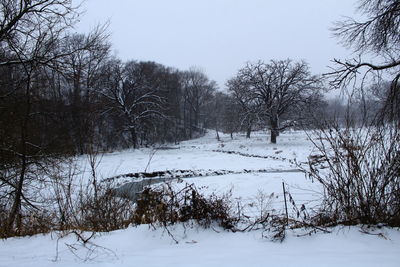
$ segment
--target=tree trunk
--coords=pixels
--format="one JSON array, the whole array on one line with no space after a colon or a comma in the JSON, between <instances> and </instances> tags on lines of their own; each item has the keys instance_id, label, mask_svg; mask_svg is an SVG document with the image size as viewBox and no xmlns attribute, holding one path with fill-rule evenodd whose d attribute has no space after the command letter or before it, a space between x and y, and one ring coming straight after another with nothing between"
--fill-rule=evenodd
<instances>
[{"instance_id":1,"label":"tree trunk","mask_svg":"<svg viewBox=\"0 0 400 267\"><path fill-rule=\"evenodd\" d=\"M277 143L278 129L278 121L277 116L273 116L270 118L271 128L271 143L275 144Z\"/></svg>"},{"instance_id":2,"label":"tree trunk","mask_svg":"<svg viewBox=\"0 0 400 267\"><path fill-rule=\"evenodd\" d=\"M246 134L246 138L250 138L251 132L251 126L248 126L247 129Z\"/></svg>"},{"instance_id":3,"label":"tree trunk","mask_svg":"<svg viewBox=\"0 0 400 267\"><path fill-rule=\"evenodd\" d=\"M186 99L184 99L183 108L183 129L184 139L187 139L187 112L186 103Z\"/></svg>"},{"instance_id":4,"label":"tree trunk","mask_svg":"<svg viewBox=\"0 0 400 267\"><path fill-rule=\"evenodd\" d=\"M279 117L277 119L276 128L276 130L277 128L276 133L277 138L280 134L280 124Z\"/></svg>"},{"instance_id":5,"label":"tree trunk","mask_svg":"<svg viewBox=\"0 0 400 267\"><path fill-rule=\"evenodd\" d=\"M26 170L26 158L24 154L22 161L21 168L21 170L18 183L15 194L13 205L9 216L7 225L8 229L6 230L12 230L13 228L14 223L18 213L19 213L21 208L21 204L22 192L25 178Z\"/></svg>"},{"instance_id":6,"label":"tree trunk","mask_svg":"<svg viewBox=\"0 0 400 267\"><path fill-rule=\"evenodd\" d=\"M28 123L30 119L31 105L31 92L30 88L31 84L31 78L29 73L28 75L25 95L26 97L26 101L25 108L26 108L21 129L21 149L20 154L22 155L21 160L21 166L19 178L18 183L15 189L15 194L12 207L8 218L7 223L8 230L12 230L13 226L18 214L21 209L21 201L23 193L26 174L28 166L27 159L28 153L27 149L28 135Z\"/></svg>"},{"instance_id":7,"label":"tree trunk","mask_svg":"<svg viewBox=\"0 0 400 267\"><path fill-rule=\"evenodd\" d=\"M175 120L175 127L174 142L176 146L178 143L177 139L178 141L179 129L179 120L177 117Z\"/></svg>"},{"instance_id":8,"label":"tree trunk","mask_svg":"<svg viewBox=\"0 0 400 267\"><path fill-rule=\"evenodd\" d=\"M276 144L277 142L277 133L276 129L271 129L271 143Z\"/></svg>"},{"instance_id":9,"label":"tree trunk","mask_svg":"<svg viewBox=\"0 0 400 267\"><path fill-rule=\"evenodd\" d=\"M136 131L134 127L130 126L131 141L134 149L138 148L137 147L137 135Z\"/></svg>"},{"instance_id":10,"label":"tree trunk","mask_svg":"<svg viewBox=\"0 0 400 267\"><path fill-rule=\"evenodd\" d=\"M192 109L190 109L189 112L189 138L192 139L192 123L193 125L192 118Z\"/></svg>"}]
</instances>

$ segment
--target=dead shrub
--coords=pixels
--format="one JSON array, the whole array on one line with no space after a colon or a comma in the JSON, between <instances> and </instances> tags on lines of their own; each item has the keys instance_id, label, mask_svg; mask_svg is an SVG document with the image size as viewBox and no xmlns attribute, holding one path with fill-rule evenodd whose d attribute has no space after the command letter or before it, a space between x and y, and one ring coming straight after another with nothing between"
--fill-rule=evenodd
<instances>
[{"instance_id":1,"label":"dead shrub","mask_svg":"<svg viewBox=\"0 0 400 267\"><path fill-rule=\"evenodd\" d=\"M133 223L138 224L152 224L164 226L172 225L178 223L194 223L204 228L208 228L214 223L225 229L234 231L239 218L235 216L230 198L230 192L219 197L214 193L208 196L203 195L193 184L186 184L182 189L177 192L173 189L170 183L165 183L163 187L149 188L145 189L137 201L133 219Z\"/></svg>"},{"instance_id":2,"label":"dead shrub","mask_svg":"<svg viewBox=\"0 0 400 267\"><path fill-rule=\"evenodd\" d=\"M313 142L319 153L309 159L309 177L321 183L325 192L323 203L320 208L319 215L314 217L315 221L313 223L321 225L350 224L376 224L381 223L393 226L400 226L400 134L397 126L390 126L383 127L342 128L332 127L318 131L319 138Z\"/></svg>"},{"instance_id":3,"label":"dead shrub","mask_svg":"<svg viewBox=\"0 0 400 267\"><path fill-rule=\"evenodd\" d=\"M54 222L55 214L44 212L46 211L34 210L30 211L29 214L23 214L19 213L17 217L15 227L10 229L6 224L8 220L2 219L7 217L10 211L4 211L4 210L0 212L0 228L0 238L6 238L16 236L31 236L37 234L42 234L50 232L54 226Z\"/></svg>"},{"instance_id":4,"label":"dead shrub","mask_svg":"<svg viewBox=\"0 0 400 267\"><path fill-rule=\"evenodd\" d=\"M127 228L132 221L133 213L133 203L127 199L116 197L111 189L107 187L98 188L97 194L88 194L83 196L81 195L77 209L78 219L77 218L75 228L86 231L105 232Z\"/></svg>"},{"instance_id":5,"label":"dead shrub","mask_svg":"<svg viewBox=\"0 0 400 267\"><path fill-rule=\"evenodd\" d=\"M57 216L57 226L59 230L74 230L100 232L106 232L114 230L126 228L130 223L132 219L133 209L133 204L130 200L116 196L114 190L116 186L112 181L99 181L96 170L99 160L95 154L91 154L89 157L91 176L87 177L83 176L79 182L80 171L75 171L75 166L70 166L68 173L58 173L52 178L53 184L52 196L56 205L54 208Z\"/></svg>"}]
</instances>

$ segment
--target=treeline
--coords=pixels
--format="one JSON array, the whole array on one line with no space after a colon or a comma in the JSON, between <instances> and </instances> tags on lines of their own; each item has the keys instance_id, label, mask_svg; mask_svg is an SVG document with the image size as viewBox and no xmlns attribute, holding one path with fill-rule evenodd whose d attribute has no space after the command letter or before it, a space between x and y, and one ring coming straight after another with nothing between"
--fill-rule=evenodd
<instances>
[{"instance_id":1,"label":"treeline","mask_svg":"<svg viewBox=\"0 0 400 267\"><path fill-rule=\"evenodd\" d=\"M60 46L53 47L65 55L51 65L34 63L15 64L5 64L0 67L1 74L0 100L1 106L0 122L2 126L1 139L13 143L23 136L25 142L32 144L31 150L50 150L54 152L71 153L85 153L87 146L94 145L103 150L110 150L147 145L162 142L174 142L194 137L208 125L207 113L216 89L216 84L208 79L205 74L197 70L181 71L152 62L121 61L110 56L110 46L102 36L103 32L96 36L88 36L77 34L65 36ZM13 53L3 53L3 60L7 62ZM9 144L12 151L16 144Z\"/></svg>"}]
</instances>

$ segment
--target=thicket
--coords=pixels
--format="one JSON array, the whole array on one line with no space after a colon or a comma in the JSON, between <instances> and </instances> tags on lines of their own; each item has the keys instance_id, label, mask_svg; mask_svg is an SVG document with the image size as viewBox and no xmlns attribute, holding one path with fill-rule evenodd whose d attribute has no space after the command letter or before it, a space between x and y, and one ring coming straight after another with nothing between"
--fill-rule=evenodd
<instances>
[{"instance_id":1,"label":"thicket","mask_svg":"<svg viewBox=\"0 0 400 267\"><path fill-rule=\"evenodd\" d=\"M398 129L394 124L383 127L340 128L332 127L313 133L318 136L312 141L318 152L310 157L308 174L310 179L320 183L324 190L323 202L319 209L320 217L327 221L318 224L340 224L353 225L360 224L373 225L380 224L400 227L400 135Z\"/></svg>"}]
</instances>

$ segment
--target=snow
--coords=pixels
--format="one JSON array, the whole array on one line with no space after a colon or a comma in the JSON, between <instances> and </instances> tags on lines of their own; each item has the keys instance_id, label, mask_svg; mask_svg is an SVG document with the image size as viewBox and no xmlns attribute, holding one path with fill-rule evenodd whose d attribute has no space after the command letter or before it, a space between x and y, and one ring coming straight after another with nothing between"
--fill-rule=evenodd
<instances>
[{"instance_id":1,"label":"snow","mask_svg":"<svg viewBox=\"0 0 400 267\"><path fill-rule=\"evenodd\" d=\"M142 225L108 233L97 234L84 246L71 234L61 238L59 233L20 238L12 238L0 241L0 266L32 266L36 267L57 266L296 266L399 266L400 258L400 230L385 227L380 229L367 229L371 234L361 233L361 226L332 228L329 234L319 233L308 236L306 230L288 231L286 239L281 243L264 238L261 231L242 233L227 232L215 227L211 229L190 228L177 225L169 229L178 243L163 229L154 229L146 225ZM144 171L187 170L222 170L238 172L224 175L186 178L182 181L174 180L172 185L178 187L190 182L204 192L222 194L232 189L232 198L246 204L257 203L257 197L261 192L267 195L274 193L268 208L282 210L282 181L286 185L298 205L305 203L309 205L319 201L321 194L321 189L318 184L313 183L300 172L285 172L297 168L290 160L295 159L302 163L313 150L305 134L300 132L283 133L278 139L278 145L268 144L268 136L261 132L255 134L249 141L242 136L235 136L233 141L227 136L222 135L223 142L217 142L214 133L210 132L205 137L180 143L179 145L169 145L170 149L143 149L122 151L103 155L97 170L102 178ZM80 157L77 162L80 167L87 166L86 157ZM247 212L260 213L260 207L256 205ZM242 153L243 155L212 152L216 150ZM262 169L273 170L281 170L281 172L255 172ZM245 154L262 156L267 158L242 156ZM121 183L129 182L131 178L121 178ZM239 173L244 170L251 170L246 173ZM88 238L91 233L84 233Z\"/></svg>"},{"instance_id":2,"label":"snow","mask_svg":"<svg viewBox=\"0 0 400 267\"><path fill-rule=\"evenodd\" d=\"M102 158L98 171L105 177L109 177L128 173L143 172L147 166L147 171L183 169L189 169L193 170L200 169L209 169L216 170L220 169L236 171L246 169L287 168L293 167L289 162L280 160L257 158L250 158L236 155L217 152L212 150L237 151L249 154L266 155L290 159L297 158L306 158L311 151L310 144L305 135L297 132L291 133L281 136L277 145L268 144L268 137L264 134L255 134L251 139L247 140L242 136L237 136L234 140L230 140L230 137L222 135L223 142L217 142L214 132L210 132L205 136L199 139L182 142L178 145L171 145L168 150L146 148L105 154Z\"/></svg>"},{"instance_id":3,"label":"snow","mask_svg":"<svg viewBox=\"0 0 400 267\"><path fill-rule=\"evenodd\" d=\"M176 227L173 231L180 242L176 244L162 229L152 230L143 225L139 227L117 231L103 235L94 239L95 247L88 245L88 250L76 245L80 259L71 253L65 244L74 244L76 240L71 236L58 240L58 254L56 250L57 239L54 235L38 236L26 238L13 238L2 242L0 252L1 261L0 266L38 266L42 267L51 266L153 266L364 266L398 266L400 254L399 253L400 235L398 231L387 229L383 231L391 240L361 233L354 227L336 228L332 234L318 234L302 237L289 236L283 243L275 243L262 238L258 232L246 233L234 233L222 232L218 233L212 230L194 229L186 229L185 233L181 227Z\"/></svg>"}]
</instances>

